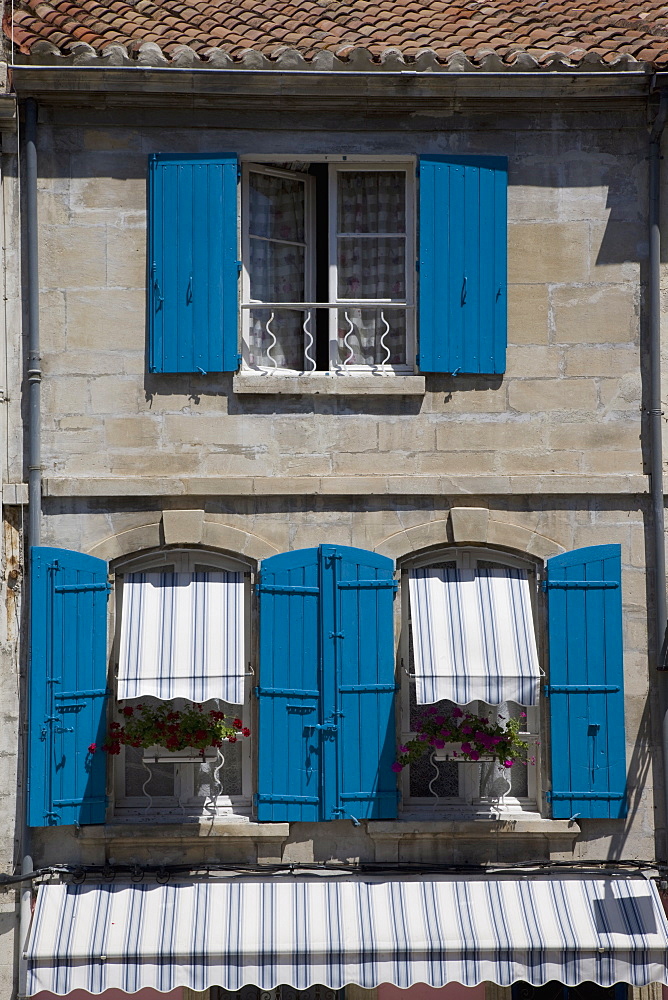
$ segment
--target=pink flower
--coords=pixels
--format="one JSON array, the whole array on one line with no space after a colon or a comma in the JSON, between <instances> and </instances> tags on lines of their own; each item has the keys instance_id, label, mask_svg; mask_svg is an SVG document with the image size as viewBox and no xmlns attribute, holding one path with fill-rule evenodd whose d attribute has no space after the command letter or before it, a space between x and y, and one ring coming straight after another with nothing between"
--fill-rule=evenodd
<instances>
[{"instance_id":1,"label":"pink flower","mask_svg":"<svg viewBox=\"0 0 668 1000\"><path fill-rule=\"evenodd\" d=\"M400 745L399 748L399 752L403 754L410 752L408 747L404 745Z\"/></svg>"},{"instance_id":2,"label":"pink flower","mask_svg":"<svg viewBox=\"0 0 668 1000\"><path fill-rule=\"evenodd\" d=\"M469 754L469 758L473 761L477 761L478 760L480 756L479 752L475 750L471 750Z\"/></svg>"},{"instance_id":3,"label":"pink flower","mask_svg":"<svg viewBox=\"0 0 668 1000\"><path fill-rule=\"evenodd\" d=\"M444 748L445 744L444 740L439 739L435 739L434 744L435 748L440 749Z\"/></svg>"},{"instance_id":4,"label":"pink flower","mask_svg":"<svg viewBox=\"0 0 668 1000\"><path fill-rule=\"evenodd\" d=\"M513 766L513 761L509 760L507 760L503 762L503 766L507 768L509 768Z\"/></svg>"},{"instance_id":5,"label":"pink flower","mask_svg":"<svg viewBox=\"0 0 668 1000\"><path fill-rule=\"evenodd\" d=\"M97 744L94 742L88 746L88 752L91 753L95 753L97 749Z\"/></svg>"},{"instance_id":6,"label":"pink flower","mask_svg":"<svg viewBox=\"0 0 668 1000\"><path fill-rule=\"evenodd\" d=\"M403 768L402 764L398 762L394 762L391 766L392 771L397 772L395 773L401 772Z\"/></svg>"},{"instance_id":7,"label":"pink flower","mask_svg":"<svg viewBox=\"0 0 668 1000\"><path fill-rule=\"evenodd\" d=\"M467 742L461 744L461 750L463 753L470 754L472 750L471 744Z\"/></svg>"},{"instance_id":8,"label":"pink flower","mask_svg":"<svg viewBox=\"0 0 668 1000\"><path fill-rule=\"evenodd\" d=\"M520 714L520 718L527 718L527 716L526 712L522 711Z\"/></svg>"},{"instance_id":9,"label":"pink flower","mask_svg":"<svg viewBox=\"0 0 668 1000\"><path fill-rule=\"evenodd\" d=\"M460 730L463 734L468 735L472 733L472 730L470 726L466 725L461 725Z\"/></svg>"},{"instance_id":10,"label":"pink flower","mask_svg":"<svg viewBox=\"0 0 668 1000\"><path fill-rule=\"evenodd\" d=\"M464 713L462 711L459 707L455 706L452 711L452 714L453 718L462 718Z\"/></svg>"}]
</instances>

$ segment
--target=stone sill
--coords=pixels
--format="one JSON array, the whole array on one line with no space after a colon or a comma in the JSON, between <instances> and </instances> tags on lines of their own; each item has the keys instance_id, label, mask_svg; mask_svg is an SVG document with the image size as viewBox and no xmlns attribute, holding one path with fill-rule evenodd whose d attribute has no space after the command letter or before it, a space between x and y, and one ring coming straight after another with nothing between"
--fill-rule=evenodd
<instances>
[{"instance_id":1,"label":"stone sill","mask_svg":"<svg viewBox=\"0 0 668 1000\"><path fill-rule=\"evenodd\" d=\"M163 822L146 819L139 822L135 820L118 821L99 826L82 826L79 836L82 840L89 842L102 841L106 842L128 840L139 843L156 842L163 844L170 842L179 842L216 837L246 841L284 841L289 835L290 823L255 823L244 817L232 819L222 817L182 823L173 821Z\"/></svg>"},{"instance_id":2,"label":"stone sill","mask_svg":"<svg viewBox=\"0 0 668 1000\"><path fill-rule=\"evenodd\" d=\"M419 396L425 394L425 377L417 375L346 375L326 374L280 375L248 373L244 372L233 376L233 392L239 394L270 395L332 395L341 396L362 395L366 396L407 395Z\"/></svg>"}]
</instances>

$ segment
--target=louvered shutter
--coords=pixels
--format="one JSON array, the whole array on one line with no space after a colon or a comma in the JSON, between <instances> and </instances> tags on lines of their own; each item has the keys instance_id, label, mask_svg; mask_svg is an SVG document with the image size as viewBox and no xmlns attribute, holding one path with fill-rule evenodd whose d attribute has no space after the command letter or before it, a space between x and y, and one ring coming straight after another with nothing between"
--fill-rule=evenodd
<instances>
[{"instance_id":1,"label":"louvered shutter","mask_svg":"<svg viewBox=\"0 0 668 1000\"><path fill-rule=\"evenodd\" d=\"M226 153L215 156L180 156L154 153L149 159L149 210L148 289L149 371L163 373L201 373L235 371L238 367L238 315L237 190L238 168L236 155Z\"/></svg>"},{"instance_id":2,"label":"louvered shutter","mask_svg":"<svg viewBox=\"0 0 668 1000\"><path fill-rule=\"evenodd\" d=\"M318 548L314 548L276 555L262 562L258 587L260 620L258 708L258 790L256 798L257 818L262 821L317 821L320 817L320 747L319 730L313 728L320 723L320 664L319 627L320 597Z\"/></svg>"},{"instance_id":3,"label":"louvered shutter","mask_svg":"<svg viewBox=\"0 0 668 1000\"><path fill-rule=\"evenodd\" d=\"M507 328L507 162L505 158L431 155L419 157L419 369L424 372L499 374L505 371Z\"/></svg>"},{"instance_id":4,"label":"louvered shutter","mask_svg":"<svg viewBox=\"0 0 668 1000\"><path fill-rule=\"evenodd\" d=\"M87 751L91 742L101 746L105 737L107 686L107 566L104 561L73 551L55 548L35 547L31 550L31 627L28 796L30 826L104 823L106 807L106 755L100 750L92 754Z\"/></svg>"},{"instance_id":5,"label":"louvered shutter","mask_svg":"<svg viewBox=\"0 0 668 1000\"><path fill-rule=\"evenodd\" d=\"M545 586L548 597L549 684L551 730L552 790L549 794L554 818L569 818L577 814L583 818L618 818L626 815L626 770L625 753L622 637L621 546L613 544L575 550L548 560Z\"/></svg>"},{"instance_id":6,"label":"louvered shutter","mask_svg":"<svg viewBox=\"0 0 668 1000\"><path fill-rule=\"evenodd\" d=\"M324 716L339 721L335 739L336 761L325 759L324 784L324 818L391 819L397 815L397 780L391 766L395 758L396 744L394 697L396 684L393 632L393 597L397 585L393 578L394 563L388 558L357 548L322 546L324 598L323 640L325 676L332 672L331 682L324 690Z\"/></svg>"}]
</instances>

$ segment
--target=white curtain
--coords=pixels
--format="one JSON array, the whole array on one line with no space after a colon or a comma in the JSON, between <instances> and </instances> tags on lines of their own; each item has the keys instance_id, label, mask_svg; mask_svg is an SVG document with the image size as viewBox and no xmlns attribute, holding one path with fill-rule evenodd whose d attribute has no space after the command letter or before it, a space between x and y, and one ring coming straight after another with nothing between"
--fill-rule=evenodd
<instances>
[{"instance_id":1,"label":"white curtain","mask_svg":"<svg viewBox=\"0 0 668 1000\"><path fill-rule=\"evenodd\" d=\"M526 570L501 568L468 570L425 568L410 571L409 582L417 703L429 704L446 699L463 706L478 698L491 706L510 701L523 705L535 705L538 699L540 678L528 577Z\"/></svg>"},{"instance_id":2,"label":"white curtain","mask_svg":"<svg viewBox=\"0 0 668 1000\"><path fill-rule=\"evenodd\" d=\"M215 698L234 704L242 704L244 700L244 583L242 573L219 571L194 573L152 572L126 574L123 583L123 594L118 683L118 698L122 700L150 695L163 700L181 697L196 703Z\"/></svg>"}]
</instances>

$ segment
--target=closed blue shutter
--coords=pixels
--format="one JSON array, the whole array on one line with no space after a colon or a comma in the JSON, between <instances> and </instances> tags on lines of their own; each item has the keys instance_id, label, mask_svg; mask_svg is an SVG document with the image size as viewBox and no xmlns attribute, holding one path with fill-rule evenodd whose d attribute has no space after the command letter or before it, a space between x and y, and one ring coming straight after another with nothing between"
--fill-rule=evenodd
<instances>
[{"instance_id":1,"label":"closed blue shutter","mask_svg":"<svg viewBox=\"0 0 668 1000\"><path fill-rule=\"evenodd\" d=\"M615 818L626 816L626 770L625 753L622 636L621 554L620 545L612 544L575 550L548 560L545 586L548 597L549 687L551 730L552 790L549 794L554 818L569 818L577 814L583 818Z\"/></svg>"},{"instance_id":2,"label":"closed blue shutter","mask_svg":"<svg viewBox=\"0 0 668 1000\"><path fill-rule=\"evenodd\" d=\"M337 759L325 772L325 818L386 819L397 816L397 780L391 766L396 756L395 691L395 662L393 632L393 598L397 585L393 578L394 565L391 559L363 550L345 547L323 546L323 593L333 596L333 602L325 602L326 611L333 606L333 616L323 621L324 662L332 664L335 682L325 689L324 715L338 720Z\"/></svg>"},{"instance_id":3,"label":"closed blue shutter","mask_svg":"<svg viewBox=\"0 0 668 1000\"><path fill-rule=\"evenodd\" d=\"M320 598L318 549L314 548L273 556L262 563L258 588L260 617L258 708L258 768L257 819L263 821L314 821L320 819L320 741L315 726L320 722L320 663L319 620Z\"/></svg>"},{"instance_id":4,"label":"closed blue shutter","mask_svg":"<svg viewBox=\"0 0 668 1000\"><path fill-rule=\"evenodd\" d=\"M395 746L394 699L395 682L392 604L395 587L392 560L348 546L325 546L273 556L262 563L259 586L260 608L259 722L257 818L264 821L327 820L342 818L394 818L397 807L396 777L391 769Z\"/></svg>"},{"instance_id":5,"label":"closed blue shutter","mask_svg":"<svg viewBox=\"0 0 668 1000\"><path fill-rule=\"evenodd\" d=\"M106 807L106 755L102 752L88 753L91 742L101 746L105 737L107 685L107 646L106 637L108 585L106 563L99 559L66 549L35 547L31 549L31 628L28 796L29 826L104 823Z\"/></svg>"},{"instance_id":6,"label":"closed blue shutter","mask_svg":"<svg viewBox=\"0 0 668 1000\"><path fill-rule=\"evenodd\" d=\"M163 373L200 373L233 371L238 368L238 349L237 156L228 153L215 156L180 156L154 153L149 160L149 206L148 291L149 371Z\"/></svg>"},{"instance_id":7,"label":"closed blue shutter","mask_svg":"<svg viewBox=\"0 0 668 1000\"><path fill-rule=\"evenodd\" d=\"M505 371L507 328L507 160L499 157L447 156L432 155L419 157L419 367L422 372L499 374Z\"/></svg>"}]
</instances>

